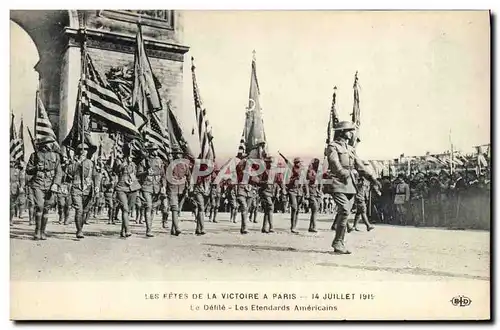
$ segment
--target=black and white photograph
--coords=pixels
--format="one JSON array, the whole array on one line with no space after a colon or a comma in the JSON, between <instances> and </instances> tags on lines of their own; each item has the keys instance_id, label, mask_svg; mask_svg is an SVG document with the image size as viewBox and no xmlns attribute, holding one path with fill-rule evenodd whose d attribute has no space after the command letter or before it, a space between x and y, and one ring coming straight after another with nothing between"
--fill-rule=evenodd
<instances>
[{"instance_id":1,"label":"black and white photograph","mask_svg":"<svg viewBox=\"0 0 500 330\"><path fill-rule=\"evenodd\" d=\"M490 320L492 142L491 138L491 13L487 10L451 11L409 11L101 9L97 10L10 10L10 109L8 114L10 151L10 319L16 320Z\"/></svg>"}]
</instances>

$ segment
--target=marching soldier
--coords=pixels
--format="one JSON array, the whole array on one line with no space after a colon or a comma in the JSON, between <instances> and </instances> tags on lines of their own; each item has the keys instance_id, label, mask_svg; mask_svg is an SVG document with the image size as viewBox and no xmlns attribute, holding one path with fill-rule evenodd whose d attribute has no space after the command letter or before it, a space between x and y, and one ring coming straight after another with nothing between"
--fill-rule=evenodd
<instances>
[{"instance_id":1,"label":"marching soldier","mask_svg":"<svg viewBox=\"0 0 500 330\"><path fill-rule=\"evenodd\" d=\"M178 236L182 233L179 228L178 219L181 209L181 203L180 203L189 190L191 171L191 164L179 163L171 168L171 174L167 174L167 200L169 201L172 218L172 224L170 234L174 236ZM179 154L175 156L179 159Z\"/></svg>"},{"instance_id":2,"label":"marching soldier","mask_svg":"<svg viewBox=\"0 0 500 330\"><path fill-rule=\"evenodd\" d=\"M116 198L122 213L122 224L120 236L126 238L131 236L130 229L130 221L129 214L131 205L136 202L137 196L141 186L137 178L137 167L133 160L131 145L129 144L124 146L123 151L124 159L116 159L115 172L117 173L118 179L115 190L116 192Z\"/></svg>"},{"instance_id":3,"label":"marching soldier","mask_svg":"<svg viewBox=\"0 0 500 330\"><path fill-rule=\"evenodd\" d=\"M166 183L164 161L158 156L158 146L151 143L146 146L150 154L147 158L142 160L138 167L138 176L141 180L141 190L142 198L144 201L144 216L146 224L146 237L153 237L152 230L153 210L160 201L162 193L165 194L165 187Z\"/></svg>"},{"instance_id":4,"label":"marching soldier","mask_svg":"<svg viewBox=\"0 0 500 330\"><path fill-rule=\"evenodd\" d=\"M261 174L259 182L259 194L262 201L264 216L261 232L264 233L273 233L273 223L272 219L274 210L274 205L273 200L275 189L275 180L270 181L270 171L272 171L272 164L275 162L274 157L268 156L265 160L266 166L266 170ZM256 222L256 220L253 221Z\"/></svg>"},{"instance_id":5,"label":"marching soldier","mask_svg":"<svg viewBox=\"0 0 500 330\"><path fill-rule=\"evenodd\" d=\"M72 178L71 187L71 197L73 206L75 213L76 237L79 238L84 238L83 229L85 222L85 216L89 213L93 196L99 192L99 178L95 173L94 164L90 159L92 153L95 152L94 148L90 150L90 145L86 141L77 146L77 159L68 169L68 175Z\"/></svg>"},{"instance_id":6,"label":"marching soldier","mask_svg":"<svg viewBox=\"0 0 500 330\"><path fill-rule=\"evenodd\" d=\"M24 192L25 179L23 171L20 167L16 162L11 160L10 165L10 221L10 225L13 225L13 219L15 211L20 201L19 198Z\"/></svg>"},{"instance_id":7,"label":"marching soldier","mask_svg":"<svg viewBox=\"0 0 500 330\"><path fill-rule=\"evenodd\" d=\"M27 173L27 170L25 170L25 185L26 199L27 209L28 207L29 226L33 225L35 221L35 208L34 197L32 188L33 180L34 176Z\"/></svg>"},{"instance_id":8,"label":"marching soldier","mask_svg":"<svg viewBox=\"0 0 500 330\"><path fill-rule=\"evenodd\" d=\"M71 177L67 174L72 165L72 160L62 153L62 161L61 165L62 175L61 183L59 187L58 196L58 217L59 215L58 223L61 224L67 225L71 203Z\"/></svg>"},{"instance_id":9,"label":"marching soldier","mask_svg":"<svg viewBox=\"0 0 500 330\"><path fill-rule=\"evenodd\" d=\"M198 176L193 188L193 196L192 200L195 205L196 228L195 233L197 235L205 235L206 233L204 230L205 204L205 200L210 196L211 175L206 175L202 176ZM205 171L207 168L206 164L202 164L200 167L200 171Z\"/></svg>"},{"instance_id":10,"label":"marching soldier","mask_svg":"<svg viewBox=\"0 0 500 330\"><path fill-rule=\"evenodd\" d=\"M248 199L251 195L251 190L250 183L246 183L242 182L242 180L247 161L245 159L241 159L239 163L236 168L238 179L237 188L237 192L236 192L238 207L241 213L241 225L240 234L248 234L247 228L248 214L248 205L247 203Z\"/></svg>"},{"instance_id":11,"label":"marching soldier","mask_svg":"<svg viewBox=\"0 0 500 330\"><path fill-rule=\"evenodd\" d=\"M236 223L236 217L238 209L237 194L237 183L236 185L230 177L228 180L226 194L229 201L230 211L230 220L234 223Z\"/></svg>"},{"instance_id":12,"label":"marching soldier","mask_svg":"<svg viewBox=\"0 0 500 330\"><path fill-rule=\"evenodd\" d=\"M114 189L117 182L117 178L113 170L106 166L103 171L102 187L105 203L108 213L108 224L115 224L114 213L115 208L114 197L115 199L114 193Z\"/></svg>"},{"instance_id":13,"label":"marching soldier","mask_svg":"<svg viewBox=\"0 0 500 330\"><path fill-rule=\"evenodd\" d=\"M302 169L302 160L298 157L293 160L294 165L292 169L291 176L289 181L286 186L288 193L290 203L291 211L291 232L298 235L298 231L296 229L298 219L299 209L302 203L304 195L304 190L303 183L300 182L300 177Z\"/></svg>"},{"instance_id":14,"label":"marching soldier","mask_svg":"<svg viewBox=\"0 0 500 330\"><path fill-rule=\"evenodd\" d=\"M317 214L321 211L321 206L322 194L320 184L319 184L317 175L319 167L320 161L318 158L314 158L311 164L307 174L307 179L308 183L306 196L307 195L309 199L309 203L311 211L309 229L308 231L315 233L317 232L316 227Z\"/></svg>"},{"instance_id":15,"label":"marching soldier","mask_svg":"<svg viewBox=\"0 0 500 330\"><path fill-rule=\"evenodd\" d=\"M257 223L257 219L256 217L258 212L259 198L259 189L258 187L253 185L249 185L249 196L247 200L248 207L249 213L249 222Z\"/></svg>"},{"instance_id":16,"label":"marching soldier","mask_svg":"<svg viewBox=\"0 0 500 330\"><path fill-rule=\"evenodd\" d=\"M379 186L379 183L365 168L362 161L357 156L354 149L348 143L352 138L354 126L351 122L343 121L338 124L335 129L336 130L333 143L329 144L325 150L325 154L328 158L329 168L333 178L332 184L333 198L337 206L337 215L335 233L335 237L332 244L335 253L344 254L349 254L351 253L345 246L344 242L348 217L350 213L356 192L353 170L357 170L359 174L367 178L374 186L376 190Z\"/></svg>"},{"instance_id":17,"label":"marching soldier","mask_svg":"<svg viewBox=\"0 0 500 330\"><path fill-rule=\"evenodd\" d=\"M368 231L374 230L374 227L369 221L367 213L367 201L370 197L370 191L371 187L370 183L367 179L363 177L359 177L357 184L357 192L355 196L355 200L356 214L354 220L353 226L347 230L349 232L353 230L358 231L357 225L360 219L364 222ZM368 162L364 162L365 167L369 165Z\"/></svg>"},{"instance_id":18,"label":"marching soldier","mask_svg":"<svg viewBox=\"0 0 500 330\"><path fill-rule=\"evenodd\" d=\"M217 217L218 210L220 206L220 201L222 189L222 183L219 183L219 184L215 182L216 178L219 173L219 170L214 170L212 177L212 181L210 187L210 217L212 221L212 222L217 223L216 217Z\"/></svg>"},{"instance_id":19,"label":"marching soldier","mask_svg":"<svg viewBox=\"0 0 500 330\"><path fill-rule=\"evenodd\" d=\"M52 149L53 143L46 140L42 140L38 139L36 143L37 151L31 155L26 169L26 173L33 176L32 181L32 189L35 207L35 231L34 240L46 240L46 235L45 231L48 220L48 212L50 207L54 205L55 194L57 193L61 178L61 172L60 155Z\"/></svg>"},{"instance_id":20,"label":"marching soldier","mask_svg":"<svg viewBox=\"0 0 500 330\"><path fill-rule=\"evenodd\" d=\"M414 188L411 192L411 209L413 221L413 225L417 227L425 225L425 200L427 197L427 186L425 181L425 177L423 173L420 172L415 175L414 182Z\"/></svg>"}]
</instances>

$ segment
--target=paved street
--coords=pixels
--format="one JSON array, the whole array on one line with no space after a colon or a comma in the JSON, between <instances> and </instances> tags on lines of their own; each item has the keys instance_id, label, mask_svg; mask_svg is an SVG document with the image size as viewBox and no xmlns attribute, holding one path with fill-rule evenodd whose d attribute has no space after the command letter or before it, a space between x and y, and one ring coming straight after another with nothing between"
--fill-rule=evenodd
<instances>
[{"instance_id":1,"label":"paved street","mask_svg":"<svg viewBox=\"0 0 500 330\"><path fill-rule=\"evenodd\" d=\"M260 229L263 214L258 215L259 224L250 224L250 234L244 235L239 234L239 224L228 223L228 213L219 214L219 223L206 223L207 235L199 237L194 235L195 226L190 213L183 213L180 224L183 234L175 238L161 228L160 215L156 216L154 226L154 238L145 238L145 225L132 224L133 236L127 239L119 238L120 225L107 225L104 218L85 226L86 239L76 240L74 223L66 226L55 224L56 216L52 214L47 227L48 241L32 241L34 226L28 226L27 219L17 220L11 228L11 280L74 281L128 280L151 281L180 280L249 280L253 281L324 280L430 281L470 280L489 281L490 259L489 232L481 231L458 231L430 228L399 227L379 225L369 233L361 226L362 231L348 234L347 245L353 251L353 255L334 255L330 246L333 238L330 216L321 214L317 234L307 232L308 224L308 214L300 214L299 235L289 233L289 214L275 214L274 219L276 234L261 234Z\"/></svg>"}]
</instances>

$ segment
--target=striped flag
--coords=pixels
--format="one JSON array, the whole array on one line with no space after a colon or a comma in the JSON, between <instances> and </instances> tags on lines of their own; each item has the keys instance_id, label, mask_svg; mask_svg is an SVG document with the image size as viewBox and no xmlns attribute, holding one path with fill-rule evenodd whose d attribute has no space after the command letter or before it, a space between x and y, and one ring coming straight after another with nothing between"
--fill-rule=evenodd
<instances>
[{"instance_id":1,"label":"striped flag","mask_svg":"<svg viewBox=\"0 0 500 330\"><path fill-rule=\"evenodd\" d=\"M19 138L17 136L14 120L15 118L14 114L11 114L10 138L10 161L13 162L19 162L20 160L24 160L24 150L23 141Z\"/></svg>"},{"instance_id":2,"label":"striped flag","mask_svg":"<svg viewBox=\"0 0 500 330\"><path fill-rule=\"evenodd\" d=\"M24 124L22 116L19 128L19 133L18 137L20 141L20 154L21 152L20 160L23 161L25 160L25 155L24 136Z\"/></svg>"},{"instance_id":3,"label":"striped flag","mask_svg":"<svg viewBox=\"0 0 500 330\"><path fill-rule=\"evenodd\" d=\"M329 145L333 140L333 138L332 133L339 122L339 117L336 108L336 96L337 88L335 85L332 97L332 103L331 107L329 120L327 130L327 137L326 144Z\"/></svg>"},{"instance_id":4,"label":"striped flag","mask_svg":"<svg viewBox=\"0 0 500 330\"><path fill-rule=\"evenodd\" d=\"M86 66L87 68L84 81L86 81L82 87L83 104L87 106L90 114L103 121L111 130L122 131L132 135L139 135L139 130L135 125L130 114L126 109L122 101L112 89L108 83L100 74L95 67L89 54L86 54Z\"/></svg>"},{"instance_id":5,"label":"striped flag","mask_svg":"<svg viewBox=\"0 0 500 330\"><path fill-rule=\"evenodd\" d=\"M199 159L206 159L215 160L215 152L213 142L212 129L207 118L206 110L203 106L199 90L197 83L195 71L194 59L192 56L192 65L191 69L192 71L193 93L195 109L196 120L199 139L200 145L200 150Z\"/></svg>"},{"instance_id":6,"label":"striped flag","mask_svg":"<svg viewBox=\"0 0 500 330\"><path fill-rule=\"evenodd\" d=\"M35 139L49 143L53 142L57 144L57 139L52 127L52 126L45 108L39 94L38 90L36 93L36 107L35 112L36 110L35 121Z\"/></svg>"},{"instance_id":7,"label":"striped flag","mask_svg":"<svg viewBox=\"0 0 500 330\"><path fill-rule=\"evenodd\" d=\"M162 109L161 100L158 90L156 81L152 71L151 65L145 50L141 26L138 24L138 31L136 37L136 45L134 65L134 86L132 94L132 106L134 110L145 116L146 116L151 112L155 112Z\"/></svg>"},{"instance_id":8,"label":"striped flag","mask_svg":"<svg viewBox=\"0 0 500 330\"><path fill-rule=\"evenodd\" d=\"M351 144L355 146L357 142L357 138L360 136L359 133L361 121L360 120L360 101L359 94L358 75L357 77L358 72L356 70L355 77L353 86L354 96L353 107L353 111L351 115L352 121L354 124L356 128L353 135L353 139L351 140Z\"/></svg>"},{"instance_id":9,"label":"striped flag","mask_svg":"<svg viewBox=\"0 0 500 330\"><path fill-rule=\"evenodd\" d=\"M170 140L170 145L171 153L185 156L191 159L195 159L192 152L187 141L184 137L184 135L180 125L170 106L170 102L167 102L167 116L166 123L167 130Z\"/></svg>"},{"instance_id":10,"label":"striped flag","mask_svg":"<svg viewBox=\"0 0 500 330\"><path fill-rule=\"evenodd\" d=\"M161 123L156 113L152 113L150 117L150 125L144 129L143 133L146 141L152 143L158 147L158 153L160 157L164 160L168 160L168 155L170 152L170 140L167 132Z\"/></svg>"}]
</instances>

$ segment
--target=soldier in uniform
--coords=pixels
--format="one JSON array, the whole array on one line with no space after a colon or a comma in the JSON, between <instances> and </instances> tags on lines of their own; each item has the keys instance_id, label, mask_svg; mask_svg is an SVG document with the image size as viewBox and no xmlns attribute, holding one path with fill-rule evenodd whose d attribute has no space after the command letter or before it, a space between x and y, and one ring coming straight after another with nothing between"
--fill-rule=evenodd
<instances>
[{"instance_id":1,"label":"soldier in uniform","mask_svg":"<svg viewBox=\"0 0 500 330\"><path fill-rule=\"evenodd\" d=\"M290 203L291 211L291 232L298 235L298 231L296 229L298 219L299 211L304 195L304 190L303 183L299 181L302 169L302 160L298 157L293 160L294 165L291 171L291 176L289 181L286 185L288 193Z\"/></svg>"},{"instance_id":2,"label":"soldier in uniform","mask_svg":"<svg viewBox=\"0 0 500 330\"><path fill-rule=\"evenodd\" d=\"M217 223L216 217L217 217L218 210L220 206L221 197L222 189L222 183L216 183L216 178L219 173L219 169L218 171L217 169L213 171L212 180L210 187L210 218L212 222Z\"/></svg>"},{"instance_id":3,"label":"soldier in uniform","mask_svg":"<svg viewBox=\"0 0 500 330\"><path fill-rule=\"evenodd\" d=\"M62 174L59 154L53 150L53 143L46 140L42 140L38 139L36 143L37 151L31 155L26 169L26 173L33 176L32 181L32 189L35 206L35 231L34 240L46 240L46 235L45 231L48 220L48 212L50 207L54 205L55 194L57 193Z\"/></svg>"},{"instance_id":4,"label":"soldier in uniform","mask_svg":"<svg viewBox=\"0 0 500 330\"><path fill-rule=\"evenodd\" d=\"M123 149L124 159L116 159L115 172L117 173L118 179L115 190L118 203L122 213L122 223L120 237L126 238L131 236L129 214L131 205L136 202L137 196L141 186L137 178L137 167L133 159L132 151L130 145L125 145Z\"/></svg>"},{"instance_id":5,"label":"soldier in uniform","mask_svg":"<svg viewBox=\"0 0 500 330\"><path fill-rule=\"evenodd\" d=\"M230 178L228 179L227 192L227 197L229 201L230 209L230 220L234 223L236 223L236 217L238 209L237 194L237 184L231 181L234 181Z\"/></svg>"},{"instance_id":6,"label":"soldier in uniform","mask_svg":"<svg viewBox=\"0 0 500 330\"><path fill-rule=\"evenodd\" d=\"M272 164L274 163L274 159L271 155L265 158L266 169L261 175L259 181L259 194L262 201L264 216L261 232L264 233L273 233L273 223L272 219L274 210L274 204L273 199L275 188L275 180L271 180L270 175L270 171L272 171ZM256 222L256 220L253 221Z\"/></svg>"},{"instance_id":7,"label":"soldier in uniform","mask_svg":"<svg viewBox=\"0 0 500 330\"><path fill-rule=\"evenodd\" d=\"M143 159L138 166L138 176L140 180L142 198L144 201L144 212L143 212L146 224L146 237L153 237L152 230L153 214L153 210L161 199L161 195L165 193L165 189L166 183L164 161L158 156L158 145L150 143L146 146L149 154L146 159Z\"/></svg>"},{"instance_id":8,"label":"soldier in uniform","mask_svg":"<svg viewBox=\"0 0 500 330\"><path fill-rule=\"evenodd\" d=\"M356 192L354 173L356 169L360 175L365 177L373 184L376 191L379 186L378 182L365 168L362 161L357 156L354 149L348 143L352 138L353 131L355 128L351 122L343 121L338 124L335 129L336 130L333 143L329 144L324 152L328 159L329 167L332 177L332 185L333 197L337 207L337 215L335 233L335 237L332 244L335 252L341 254L348 254L352 253L345 247L344 241L347 228L347 222L352 206Z\"/></svg>"},{"instance_id":9,"label":"soldier in uniform","mask_svg":"<svg viewBox=\"0 0 500 330\"><path fill-rule=\"evenodd\" d=\"M309 203L311 211L309 229L308 231L315 233L317 232L316 227L317 214L321 211L321 203L322 197L321 186L319 182L318 176L317 178L320 161L318 158L314 158L308 170L307 177L308 184L307 187L307 195L309 199Z\"/></svg>"},{"instance_id":10,"label":"soldier in uniform","mask_svg":"<svg viewBox=\"0 0 500 330\"><path fill-rule=\"evenodd\" d=\"M117 180L116 176L112 169L106 166L103 171L103 179L101 184L105 201L105 205L107 209L108 215L108 224L115 224L114 213L115 207L114 198L115 198L114 194L114 190Z\"/></svg>"},{"instance_id":11,"label":"soldier in uniform","mask_svg":"<svg viewBox=\"0 0 500 330\"><path fill-rule=\"evenodd\" d=\"M367 201L369 200L371 187L370 182L365 178L359 176L357 184L357 192L355 196L355 200L356 214L354 220L353 226L347 230L349 232L353 230L359 231L357 225L360 219L364 222L368 231L374 230L374 226L370 222L368 218L367 211ZM369 162L364 162L365 167L369 165Z\"/></svg>"},{"instance_id":12,"label":"soldier in uniform","mask_svg":"<svg viewBox=\"0 0 500 330\"><path fill-rule=\"evenodd\" d=\"M167 174L167 194L172 217L172 224L170 234L176 237L182 233L179 228L178 219L182 205L180 203L189 190L192 162L190 164L182 163L177 164L170 169L171 174ZM175 156L179 158L180 154Z\"/></svg>"},{"instance_id":13,"label":"soldier in uniform","mask_svg":"<svg viewBox=\"0 0 500 330\"><path fill-rule=\"evenodd\" d=\"M395 216L395 220L398 225L406 225L406 216L407 206L410 200L410 189L408 184L404 180L404 174L399 174L395 182L394 193Z\"/></svg>"},{"instance_id":14,"label":"soldier in uniform","mask_svg":"<svg viewBox=\"0 0 500 330\"><path fill-rule=\"evenodd\" d=\"M98 178L95 174L94 164L90 159L91 155L95 150L87 143L83 142L77 146L77 158L75 162L68 167L68 176L72 178L71 187L71 197L73 206L75 213L76 237L79 238L84 238L83 229L85 222L85 216L90 212L92 197L99 192Z\"/></svg>"},{"instance_id":15,"label":"soldier in uniform","mask_svg":"<svg viewBox=\"0 0 500 330\"><path fill-rule=\"evenodd\" d=\"M25 172L25 184L26 200L28 211L29 222L29 226L33 225L35 221L35 209L34 196L32 188L33 180L34 176L27 173L26 169Z\"/></svg>"},{"instance_id":16,"label":"soldier in uniform","mask_svg":"<svg viewBox=\"0 0 500 330\"><path fill-rule=\"evenodd\" d=\"M239 163L236 167L237 175L238 177L237 190L236 194L237 198L238 207L241 213L241 225L240 234L248 234L247 228L248 214L248 206L247 201L250 196L251 192L250 182L244 183L242 180L244 174L244 170L247 162L246 159L241 159Z\"/></svg>"},{"instance_id":17,"label":"soldier in uniform","mask_svg":"<svg viewBox=\"0 0 500 330\"><path fill-rule=\"evenodd\" d=\"M71 183L72 179L68 174L69 169L70 169L72 164L72 160L65 155L67 154L62 154L62 159L61 166L62 174L61 185L59 186L58 197L58 217L59 215L58 223L61 224L67 225L71 203Z\"/></svg>"},{"instance_id":18,"label":"soldier in uniform","mask_svg":"<svg viewBox=\"0 0 500 330\"><path fill-rule=\"evenodd\" d=\"M249 213L249 222L257 223L257 219L256 217L258 212L259 200L259 187L250 184L249 189L250 187L249 196L247 200L247 201Z\"/></svg>"},{"instance_id":19,"label":"soldier in uniform","mask_svg":"<svg viewBox=\"0 0 500 330\"><path fill-rule=\"evenodd\" d=\"M16 162L11 160L10 165L10 225L13 225L13 219L15 211L18 206L19 202L19 197L24 191L25 179L24 174L22 170Z\"/></svg>"},{"instance_id":20,"label":"soldier in uniform","mask_svg":"<svg viewBox=\"0 0 500 330\"><path fill-rule=\"evenodd\" d=\"M195 210L196 224L195 235L205 235L206 233L204 230L205 205L205 201L210 195L211 191L212 175L199 175L197 178L193 188L193 196L192 200L195 205ZM201 164L200 171L207 171L207 164Z\"/></svg>"}]
</instances>

